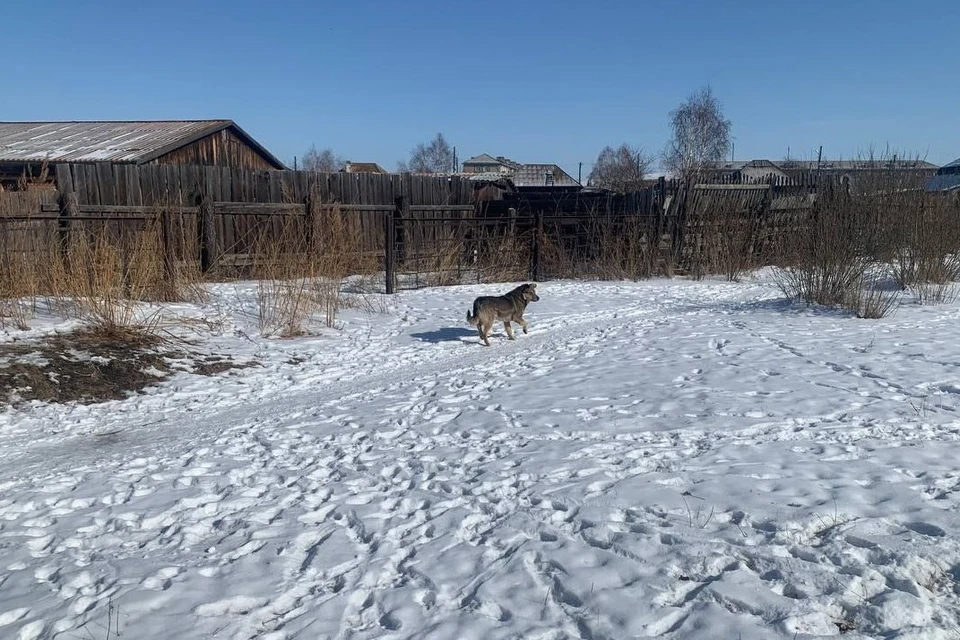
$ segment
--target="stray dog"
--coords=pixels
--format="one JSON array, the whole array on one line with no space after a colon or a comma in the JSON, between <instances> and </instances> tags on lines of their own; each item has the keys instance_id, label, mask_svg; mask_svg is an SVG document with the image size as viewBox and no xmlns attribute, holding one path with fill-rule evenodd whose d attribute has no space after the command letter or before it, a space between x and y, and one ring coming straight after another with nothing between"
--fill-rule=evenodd
<instances>
[{"instance_id":1,"label":"stray dog","mask_svg":"<svg viewBox=\"0 0 960 640\"><path fill-rule=\"evenodd\" d=\"M537 294L535 283L526 283L501 296L482 296L475 299L472 310L467 312L467 322L477 327L481 338L486 346L490 346L488 337L495 321L503 321L506 332L510 340L515 340L510 322L516 322L521 326L524 334L528 333L527 329L528 323L521 317L529 302L535 302L541 300Z\"/></svg>"}]
</instances>

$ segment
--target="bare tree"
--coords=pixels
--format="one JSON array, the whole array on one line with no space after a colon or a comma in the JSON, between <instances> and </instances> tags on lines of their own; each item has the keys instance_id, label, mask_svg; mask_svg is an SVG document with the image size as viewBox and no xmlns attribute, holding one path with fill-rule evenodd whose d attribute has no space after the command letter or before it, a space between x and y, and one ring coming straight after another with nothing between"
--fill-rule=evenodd
<instances>
[{"instance_id":1,"label":"bare tree","mask_svg":"<svg viewBox=\"0 0 960 640\"><path fill-rule=\"evenodd\" d=\"M409 161L398 163L398 171L402 172L431 173L443 173L456 171L454 164L454 151L441 132L427 145L420 143L412 151Z\"/></svg>"},{"instance_id":2,"label":"bare tree","mask_svg":"<svg viewBox=\"0 0 960 640\"><path fill-rule=\"evenodd\" d=\"M648 174L654 159L642 149L624 143L615 149L609 146L605 147L600 153L588 178L588 185L608 189L620 193L626 193L642 189L644 176Z\"/></svg>"},{"instance_id":3,"label":"bare tree","mask_svg":"<svg viewBox=\"0 0 960 640\"><path fill-rule=\"evenodd\" d=\"M344 165L344 160L331 149L327 148L319 151L314 144L302 157L301 166L301 170L320 172L338 172Z\"/></svg>"},{"instance_id":4,"label":"bare tree","mask_svg":"<svg viewBox=\"0 0 960 640\"><path fill-rule=\"evenodd\" d=\"M707 86L691 96L670 114L673 135L663 154L663 165L665 169L680 177L687 178L703 171L709 163L722 160L729 151L731 143L731 122L724 118L721 105L713 93L711 87Z\"/></svg>"}]
</instances>

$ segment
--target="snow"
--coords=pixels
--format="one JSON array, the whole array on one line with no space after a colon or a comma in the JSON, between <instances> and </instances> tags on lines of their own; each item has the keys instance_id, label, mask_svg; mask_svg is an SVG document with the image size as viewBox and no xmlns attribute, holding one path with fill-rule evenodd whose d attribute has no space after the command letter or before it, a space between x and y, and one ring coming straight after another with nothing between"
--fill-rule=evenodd
<instances>
[{"instance_id":1,"label":"snow","mask_svg":"<svg viewBox=\"0 0 960 640\"><path fill-rule=\"evenodd\" d=\"M381 298L382 312L344 311L340 327L293 339L266 339L257 332L256 283L216 284L207 303L169 307L199 347L257 365L208 377L183 372L129 399L87 406L34 403L0 412L0 638L111 637L109 628L133 638L808 638L843 634L851 638L954 638L960 635L960 418L960 304L921 306L907 301L889 319L871 320L785 302L765 272L744 281L546 282L526 314L531 332L508 342L500 329L486 349L463 318L474 296L509 289L513 284L424 289ZM11 331L4 339L50 334L55 320L40 318L28 333Z\"/></svg>"}]
</instances>

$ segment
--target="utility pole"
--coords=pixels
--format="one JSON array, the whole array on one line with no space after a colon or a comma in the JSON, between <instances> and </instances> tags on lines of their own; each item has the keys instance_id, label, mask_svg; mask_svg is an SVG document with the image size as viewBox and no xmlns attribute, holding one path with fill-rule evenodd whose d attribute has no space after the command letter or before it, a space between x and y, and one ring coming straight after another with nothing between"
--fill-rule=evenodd
<instances>
[{"instance_id":1,"label":"utility pole","mask_svg":"<svg viewBox=\"0 0 960 640\"><path fill-rule=\"evenodd\" d=\"M582 162L578 162L578 183L582 185Z\"/></svg>"},{"instance_id":2,"label":"utility pole","mask_svg":"<svg viewBox=\"0 0 960 640\"><path fill-rule=\"evenodd\" d=\"M819 187L821 171L822 151L822 145L819 146L817 165L817 184Z\"/></svg>"}]
</instances>

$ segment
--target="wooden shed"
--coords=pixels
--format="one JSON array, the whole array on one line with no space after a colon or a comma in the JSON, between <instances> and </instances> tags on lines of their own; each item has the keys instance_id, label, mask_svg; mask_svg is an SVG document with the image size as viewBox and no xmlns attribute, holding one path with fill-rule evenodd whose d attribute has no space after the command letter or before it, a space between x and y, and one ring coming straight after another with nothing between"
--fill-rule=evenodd
<instances>
[{"instance_id":1,"label":"wooden shed","mask_svg":"<svg viewBox=\"0 0 960 640\"><path fill-rule=\"evenodd\" d=\"M52 166L62 163L159 164L189 164L252 169L286 169L285 165L231 120L196 120L192 121L83 121L61 122L0 122L0 186L8 190L47 188L52 185Z\"/></svg>"}]
</instances>

